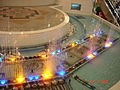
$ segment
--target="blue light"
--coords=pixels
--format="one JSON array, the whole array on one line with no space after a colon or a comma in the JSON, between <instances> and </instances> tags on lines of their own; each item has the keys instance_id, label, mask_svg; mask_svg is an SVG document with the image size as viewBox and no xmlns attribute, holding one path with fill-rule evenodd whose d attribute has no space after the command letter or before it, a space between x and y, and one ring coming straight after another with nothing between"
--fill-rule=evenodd
<instances>
[{"instance_id":1,"label":"blue light","mask_svg":"<svg viewBox=\"0 0 120 90\"><path fill-rule=\"evenodd\" d=\"M103 34L103 31L99 31L100 35Z\"/></svg>"},{"instance_id":2,"label":"blue light","mask_svg":"<svg viewBox=\"0 0 120 90\"><path fill-rule=\"evenodd\" d=\"M93 54L89 54L86 58L86 59L90 60L94 58L95 56Z\"/></svg>"},{"instance_id":3,"label":"blue light","mask_svg":"<svg viewBox=\"0 0 120 90\"><path fill-rule=\"evenodd\" d=\"M99 32L96 32L96 36L100 35L99 34Z\"/></svg>"},{"instance_id":4,"label":"blue light","mask_svg":"<svg viewBox=\"0 0 120 90\"><path fill-rule=\"evenodd\" d=\"M35 76L34 79L37 80L41 77L39 76Z\"/></svg>"},{"instance_id":5,"label":"blue light","mask_svg":"<svg viewBox=\"0 0 120 90\"><path fill-rule=\"evenodd\" d=\"M98 52L93 52L93 56L94 54L96 57L97 53Z\"/></svg>"},{"instance_id":6,"label":"blue light","mask_svg":"<svg viewBox=\"0 0 120 90\"><path fill-rule=\"evenodd\" d=\"M41 77L39 76L30 76L32 77L28 77L29 82L30 81L35 80L37 80Z\"/></svg>"},{"instance_id":7,"label":"blue light","mask_svg":"<svg viewBox=\"0 0 120 90\"><path fill-rule=\"evenodd\" d=\"M80 40L83 42L85 42L85 40L83 39Z\"/></svg>"},{"instance_id":8,"label":"blue light","mask_svg":"<svg viewBox=\"0 0 120 90\"><path fill-rule=\"evenodd\" d=\"M57 54L61 52L61 50L57 50Z\"/></svg>"},{"instance_id":9,"label":"blue light","mask_svg":"<svg viewBox=\"0 0 120 90\"><path fill-rule=\"evenodd\" d=\"M112 45L114 43L111 41L108 43Z\"/></svg>"},{"instance_id":10,"label":"blue light","mask_svg":"<svg viewBox=\"0 0 120 90\"><path fill-rule=\"evenodd\" d=\"M93 36L96 36L94 33Z\"/></svg>"},{"instance_id":11,"label":"blue light","mask_svg":"<svg viewBox=\"0 0 120 90\"><path fill-rule=\"evenodd\" d=\"M4 61L2 60L4 59L0 58L0 62Z\"/></svg>"},{"instance_id":12,"label":"blue light","mask_svg":"<svg viewBox=\"0 0 120 90\"><path fill-rule=\"evenodd\" d=\"M76 44L79 44L78 40L77 42L76 40Z\"/></svg>"},{"instance_id":13,"label":"blue light","mask_svg":"<svg viewBox=\"0 0 120 90\"><path fill-rule=\"evenodd\" d=\"M28 78L31 82L33 79L33 77L28 77Z\"/></svg>"},{"instance_id":14,"label":"blue light","mask_svg":"<svg viewBox=\"0 0 120 90\"><path fill-rule=\"evenodd\" d=\"M52 51L52 55L55 55L56 54L55 50L53 53Z\"/></svg>"},{"instance_id":15,"label":"blue light","mask_svg":"<svg viewBox=\"0 0 120 90\"><path fill-rule=\"evenodd\" d=\"M5 85L7 82L7 80L0 80L0 85Z\"/></svg>"},{"instance_id":16,"label":"blue light","mask_svg":"<svg viewBox=\"0 0 120 90\"><path fill-rule=\"evenodd\" d=\"M63 71L59 71L58 73L60 76L64 76L65 75L65 71L61 70Z\"/></svg>"},{"instance_id":17,"label":"blue light","mask_svg":"<svg viewBox=\"0 0 120 90\"><path fill-rule=\"evenodd\" d=\"M89 56L87 56L86 59L90 60L92 58Z\"/></svg>"}]
</instances>

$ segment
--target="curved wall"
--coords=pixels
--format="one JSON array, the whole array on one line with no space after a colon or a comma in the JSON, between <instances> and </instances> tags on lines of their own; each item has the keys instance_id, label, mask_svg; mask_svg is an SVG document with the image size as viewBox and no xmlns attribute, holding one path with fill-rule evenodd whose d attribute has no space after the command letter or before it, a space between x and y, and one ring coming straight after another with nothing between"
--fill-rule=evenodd
<instances>
[{"instance_id":1,"label":"curved wall","mask_svg":"<svg viewBox=\"0 0 120 90\"><path fill-rule=\"evenodd\" d=\"M63 36L67 33L67 29L66 29L67 27L67 23L65 26L52 30L46 32L42 32L27 34L25 34L21 32L21 34L0 34L0 39L1 37L0 41L0 43L1 41L0 46L4 47L4 46L6 47L11 47L11 46L15 47L13 46L18 47L29 47L42 44L45 43L46 43L52 40L56 40L62 37Z\"/></svg>"},{"instance_id":2,"label":"curved wall","mask_svg":"<svg viewBox=\"0 0 120 90\"><path fill-rule=\"evenodd\" d=\"M64 21L61 22L61 24L57 25L56 26L41 30L30 31L20 32L5 32L1 31L0 34L0 43L1 41L0 46L3 47L30 47L46 43L53 40L57 40L62 37L67 33L68 33L70 29L69 28L69 19L68 15L61 11L62 10L56 9L57 10L63 13L65 18Z\"/></svg>"},{"instance_id":3,"label":"curved wall","mask_svg":"<svg viewBox=\"0 0 120 90\"><path fill-rule=\"evenodd\" d=\"M46 5L55 4L56 2L56 0L0 0L0 6L33 6Z\"/></svg>"}]
</instances>

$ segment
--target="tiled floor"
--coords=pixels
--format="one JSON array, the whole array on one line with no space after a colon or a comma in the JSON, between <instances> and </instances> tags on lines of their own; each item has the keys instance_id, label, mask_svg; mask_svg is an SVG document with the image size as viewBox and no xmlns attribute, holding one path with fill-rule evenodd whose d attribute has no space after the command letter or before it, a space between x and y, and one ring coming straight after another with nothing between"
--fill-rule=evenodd
<instances>
[{"instance_id":1,"label":"tiled floor","mask_svg":"<svg viewBox=\"0 0 120 90\"><path fill-rule=\"evenodd\" d=\"M102 54L96 58L90 63L84 66L74 73L77 75L82 79L87 80L85 81L90 82L90 80L93 80L94 82L93 84L96 88L96 90L107 90L111 87L117 82L120 80L120 73L119 71L120 67L119 63L120 65L120 56L119 58L120 52L119 54L120 48L120 42L118 42L118 43L107 51ZM89 16L84 18L87 18L85 19L79 19L80 22L84 24L85 24L86 28L86 32L89 33L93 32L95 26L97 29L96 24L98 24L100 22L95 20L97 19L92 18L94 19L89 18ZM110 29L110 27L104 24L100 25L100 26L106 33L110 33L114 38L116 37L120 37L120 34L117 32ZM74 89L75 90L90 90L84 86L76 81L72 78L70 79L72 80L71 84ZM102 80L108 80L108 83L103 83L99 82Z\"/></svg>"},{"instance_id":2,"label":"tiled floor","mask_svg":"<svg viewBox=\"0 0 120 90\"><path fill-rule=\"evenodd\" d=\"M120 65L120 59L119 54L120 56L119 50L120 52L120 41L118 41L118 43L108 50L103 53L99 56L94 59L91 63L89 63L81 68L77 71L74 73L77 75L82 79L87 80L85 81L90 82L92 79L94 82L95 83L91 83L96 87L96 90L107 90L111 87L117 82L120 80L120 71L119 73ZM72 15L71 19L72 23L76 26L76 31L77 31L73 36L69 38L69 41L73 41L74 40L83 38L85 35L91 34L99 30L103 30L104 32L105 33L110 35L108 36L112 36L112 38L115 38L120 37L120 33L117 33L119 32L113 30L111 27L106 25L105 23L101 22L101 21L89 16L79 16L79 18L73 17ZM89 90L88 88L83 85L72 78L71 79L71 85L73 88L73 90ZM71 59L72 58L76 60L77 58L73 56L67 61L71 64L73 63ZM108 83L104 83L100 82L102 80L108 80ZM30 52L31 54L35 51L34 50ZM77 22L76 20L77 18ZM85 26L85 30L84 28ZM85 33L86 31L86 34Z\"/></svg>"}]
</instances>

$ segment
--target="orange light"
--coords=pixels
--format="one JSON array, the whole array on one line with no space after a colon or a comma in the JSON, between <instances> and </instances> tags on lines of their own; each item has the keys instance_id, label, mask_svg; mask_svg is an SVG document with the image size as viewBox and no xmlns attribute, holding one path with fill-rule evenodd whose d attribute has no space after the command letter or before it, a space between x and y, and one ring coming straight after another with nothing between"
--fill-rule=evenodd
<instances>
[{"instance_id":1,"label":"orange light","mask_svg":"<svg viewBox=\"0 0 120 90\"><path fill-rule=\"evenodd\" d=\"M74 47L78 45L74 43L73 43L69 45L72 47Z\"/></svg>"},{"instance_id":2,"label":"orange light","mask_svg":"<svg viewBox=\"0 0 120 90\"><path fill-rule=\"evenodd\" d=\"M46 58L48 56L46 55L41 55L42 58Z\"/></svg>"},{"instance_id":3,"label":"orange light","mask_svg":"<svg viewBox=\"0 0 120 90\"><path fill-rule=\"evenodd\" d=\"M94 38L94 36L92 35L88 36L91 38Z\"/></svg>"},{"instance_id":4,"label":"orange light","mask_svg":"<svg viewBox=\"0 0 120 90\"><path fill-rule=\"evenodd\" d=\"M23 83L25 80L26 79L22 76L18 76L20 77L16 78L16 82L19 83Z\"/></svg>"},{"instance_id":5,"label":"orange light","mask_svg":"<svg viewBox=\"0 0 120 90\"><path fill-rule=\"evenodd\" d=\"M15 61L17 59L15 58L9 58L10 61Z\"/></svg>"},{"instance_id":6,"label":"orange light","mask_svg":"<svg viewBox=\"0 0 120 90\"><path fill-rule=\"evenodd\" d=\"M95 57L93 54L89 54L87 57L87 59L91 60L92 59Z\"/></svg>"},{"instance_id":7,"label":"orange light","mask_svg":"<svg viewBox=\"0 0 120 90\"><path fill-rule=\"evenodd\" d=\"M52 75L50 72L46 72L42 74L42 77L45 79L49 79L53 76Z\"/></svg>"},{"instance_id":8,"label":"orange light","mask_svg":"<svg viewBox=\"0 0 120 90\"><path fill-rule=\"evenodd\" d=\"M88 55L92 58L96 57L92 54Z\"/></svg>"},{"instance_id":9,"label":"orange light","mask_svg":"<svg viewBox=\"0 0 120 90\"><path fill-rule=\"evenodd\" d=\"M105 47L110 47L113 46L109 43L105 43Z\"/></svg>"}]
</instances>

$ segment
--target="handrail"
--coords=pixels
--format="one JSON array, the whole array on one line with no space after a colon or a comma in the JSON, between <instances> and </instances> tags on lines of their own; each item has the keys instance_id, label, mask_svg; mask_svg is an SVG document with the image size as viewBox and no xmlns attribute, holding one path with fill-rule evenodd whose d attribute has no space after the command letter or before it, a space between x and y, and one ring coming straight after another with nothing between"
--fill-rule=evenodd
<instances>
[{"instance_id":1,"label":"handrail","mask_svg":"<svg viewBox=\"0 0 120 90\"><path fill-rule=\"evenodd\" d=\"M108 0L109 2L109 3L114 10L113 10L118 18L120 18L119 14L118 16L118 11L116 11L115 7L113 5L110 0Z\"/></svg>"},{"instance_id":2,"label":"handrail","mask_svg":"<svg viewBox=\"0 0 120 90\"><path fill-rule=\"evenodd\" d=\"M119 26L120 26L119 22L119 18L120 18L117 11L115 9L111 2L108 0L104 0L104 2L110 12L114 19L118 27Z\"/></svg>"}]
</instances>

